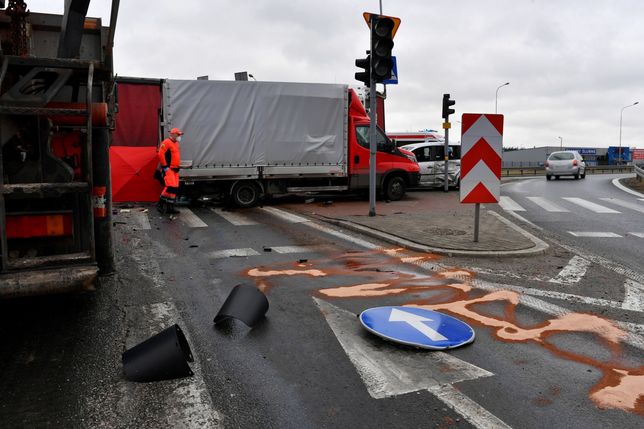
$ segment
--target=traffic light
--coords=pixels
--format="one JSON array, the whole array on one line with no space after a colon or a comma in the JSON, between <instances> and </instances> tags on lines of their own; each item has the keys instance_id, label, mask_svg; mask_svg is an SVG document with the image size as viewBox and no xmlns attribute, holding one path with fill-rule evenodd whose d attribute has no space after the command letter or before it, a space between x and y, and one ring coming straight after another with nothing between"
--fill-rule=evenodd
<instances>
[{"instance_id":1,"label":"traffic light","mask_svg":"<svg viewBox=\"0 0 644 429\"><path fill-rule=\"evenodd\" d=\"M391 78L393 65L392 56L392 49L394 45L393 38L393 31L395 24L394 20L390 17L375 15L371 15L371 43L372 67L371 71L374 81L379 83Z\"/></svg>"},{"instance_id":2,"label":"traffic light","mask_svg":"<svg viewBox=\"0 0 644 429\"><path fill-rule=\"evenodd\" d=\"M455 113L454 109L450 108L450 106L454 106L455 102L454 100L450 100L450 94L443 94L442 115L443 119L444 117L445 122L449 122L449 115Z\"/></svg>"},{"instance_id":3,"label":"traffic light","mask_svg":"<svg viewBox=\"0 0 644 429\"><path fill-rule=\"evenodd\" d=\"M370 55L365 58L361 59L355 59L355 65L359 68L364 69L364 71L355 73L355 79L364 83L366 87L370 87L371 72Z\"/></svg>"}]
</instances>

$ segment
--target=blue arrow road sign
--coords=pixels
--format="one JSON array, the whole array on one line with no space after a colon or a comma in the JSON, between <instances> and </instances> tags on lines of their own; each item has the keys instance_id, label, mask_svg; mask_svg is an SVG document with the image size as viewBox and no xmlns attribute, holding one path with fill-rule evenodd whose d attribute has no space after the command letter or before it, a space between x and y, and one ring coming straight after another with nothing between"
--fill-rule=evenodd
<instances>
[{"instance_id":1,"label":"blue arrow road sign","mask_svg":"<svg viewBox=\"0 0 644 429\"><path fill-rule=\"evenodd\" d=\"M385 339L402 344L423 348L437 350L457 347L473 342L475 337L475 332L469 325L451 316L437 312L413 307L397 306L386 306L373 308L363 311L359 317L361 323L368 331Z\"/></svg>"},{"instance_id":2,"label":"blue arrow road sign","mask_svg":"<svg viewBox=\"0 0 644 429\"><path fill-rule=\"evenodd\" d=\"M397 63L396 56L392 56L393 67L392 68L392 73L391 78L383 81L383 84L398 84L398 80Z\"/></svg>"}]
</instances>

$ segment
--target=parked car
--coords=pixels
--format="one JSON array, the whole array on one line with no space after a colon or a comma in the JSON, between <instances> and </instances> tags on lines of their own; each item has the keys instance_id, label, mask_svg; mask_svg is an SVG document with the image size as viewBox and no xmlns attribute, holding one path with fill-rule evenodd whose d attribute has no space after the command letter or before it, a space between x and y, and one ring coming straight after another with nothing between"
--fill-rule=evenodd
<instances>
[{"instance_id":1,"label":"parked car","mask_svg":"<svg viewBox=\"0 0 644 429\"><path fill-rule=\"evenodd\" d=\"M550 154L545 163L546 177L547 181L553 178L558 179L562 176L573 176L575 180L580 178L584 179L586 174L586 165L582 156L576 151L558 151Z\"/></svg>"},{"instance_id":2,"label":"parked car","mask_svg":"<svg viewBox=\"0 0 644 429\"><path fill-rule=\"evenodd\" d=\"M419 185L433 187L444 187L445 173L444 148L444 142L432 141L421 143L417 143L401 146L400 149L404 149L413 153L420 167L420 181ZM448 186L458 188L460 185L460 167L461 163L460 158L460 145L449 145L448 150Z\"/></svg>"}]
</instances>

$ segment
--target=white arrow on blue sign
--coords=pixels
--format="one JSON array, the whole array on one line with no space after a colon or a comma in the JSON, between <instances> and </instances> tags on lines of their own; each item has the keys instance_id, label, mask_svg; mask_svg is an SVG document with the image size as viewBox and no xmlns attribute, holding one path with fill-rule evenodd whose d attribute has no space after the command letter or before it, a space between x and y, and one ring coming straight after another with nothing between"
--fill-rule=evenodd
<instances>
[{"instance_id":1,"label":"white arrow on blue sign","mask_svg":"<svg viewBox=\"0 0 644 429\"><path fill-rule=\"evenodd\" d=\"M361 324L370 332L385 339L402 344L428 349L439 350L457 347L473 342L475 337L475 332L468 324L451 316L437 312L414 307L394 306L372 308L364 311L359 316Z\"/></svg>"}]
</instances>

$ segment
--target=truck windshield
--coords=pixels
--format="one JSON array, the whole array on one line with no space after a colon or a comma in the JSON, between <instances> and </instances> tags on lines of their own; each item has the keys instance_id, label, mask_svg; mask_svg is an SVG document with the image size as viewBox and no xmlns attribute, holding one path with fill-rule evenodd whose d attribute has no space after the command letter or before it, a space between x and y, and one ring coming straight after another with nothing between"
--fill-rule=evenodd
<instances>
[{"instance_id":1,"label":"truck windshield","mask_svg":"<svg viewBox=\"0 0 644 429\"><path fill-rule=\"evenodd\" d=\"M393 150L394 146L393 142L387 138L383 131L379 128L377 128L376 133L377 151L382 152L390 152ZM369 126L363 125L361 126L356 126L356 136L358 144L364 148L369 149Z\"/></svg>"}]
</instances>

